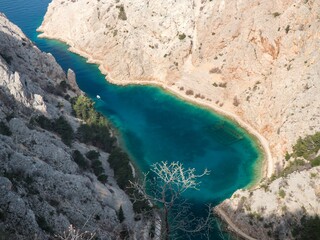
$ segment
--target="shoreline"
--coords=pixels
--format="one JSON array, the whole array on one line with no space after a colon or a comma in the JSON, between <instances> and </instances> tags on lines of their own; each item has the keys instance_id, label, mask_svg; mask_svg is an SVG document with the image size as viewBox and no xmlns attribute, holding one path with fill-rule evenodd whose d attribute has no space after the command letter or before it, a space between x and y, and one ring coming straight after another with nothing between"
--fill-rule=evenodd
<instances>
[{"instance_id":1,"label":"shoreline","mask_svg":"<svg viewBox=\"0 0 320 240\"><path fill-rule=\"evenodd\" d=\"M76 49L71 41L48 35L44 33L40 26L37 31L42 33L37 36L40 38L45 38L59 41L68 45L69 46L68 50L79 55L87 60L88 63L97 64L100 71L105 76L105 80L113 84L125 86L126 85L150 85L159 87L184 101L206 108L210 111L219 114L235 123L245 130L249 136L253 139L262 155L257 160L257 164L253 170L255 171L255 177L252 182L248 184L245 188L250 189L256 188L265 178L269 178L273 174L274 164L268 141L255 129L235 114L226 110L219 108L216 106L193 96L187 95L172 86L167 86L164 82L156 81L124 81L118 82L108 76L108 71L103 66L102 61L93 59L91 55L83 51ZM256 240L244 233L228 216L226 212L217 205L213 210L228 226L229 230L242 237L249 240ZM256 172L258 169L259 173Z\"/></svg>"},{"instance_id":2,"label":"shoreline","mask_svg":"<svg viewBox=\"0 0 320 240\"><path fill-rule=\"evenodd\" d=\"M253 137L256 142L258 147L262 150L262 160L256 160L258 161L262 161L261 166L261 173L258 180L248 185L249 188L253 188L257 186L263 179L271 177L274 168L274 164L268 141L255 129L250 125L243 120L237 115L233 113L220 108L201 99L190 96L185 94L172 86L167 86L164 82L156 81L140 81L130 80L118 82L113 79L109 77L108 71L104 68L101 60L93 59L89 53L85 52L74 47L74 43L70 40L66 40L58 37L54 37L47 34L43 30L41 25L36 31L41 33L37 36L40 38L44 38L61 41L69 46L68 50L81 56L87 59L87 63L97 64L100 71L105 76L105 80L113 84L122 86L129 85L151 85L159 87L168 92L183 100L190 102L199 106L204 107L231 120L247 131L247 133Z\"/></svg>"},{"instance_id":3,"label":"shoreline","mask_svg":"<svg viewBox=\"0 0 320 240\"><path fill-rule=\"evenodd\" d=\"M213 210L215 214L217 214L219 218L221 218L228 226L228 230L237 236L239 236L247 240L257 240L257 239L250 236L245 233L239 228L237 226L228 216L226 212L219 206L216 206Z\"/></svg>"}]
</instances>

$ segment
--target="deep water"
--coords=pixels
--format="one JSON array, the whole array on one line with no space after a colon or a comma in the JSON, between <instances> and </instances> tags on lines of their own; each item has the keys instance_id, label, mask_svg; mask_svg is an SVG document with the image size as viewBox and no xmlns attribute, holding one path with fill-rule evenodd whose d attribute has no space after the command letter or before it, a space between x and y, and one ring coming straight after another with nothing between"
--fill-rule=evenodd
<instances>
[{"instance_id":1,"label":"deep water","mask_svg":"<svg viewBox=\"0 0 320 240\"><path fill-rule=\"evenodd\" d=\"M229 197L235 190L245 187L253 181L256 176L255 171L260 153L255 143L245 131L230 121L204 108L190 104L168 93L157 87L149 86L116 86L108 83L95 65L86 63L85 59L67 51L67 46L56 41L37 38L36 28L40 25L48 4L50 0L31 0L27 1L19 0L0 0L0 11L5 13L7 17L21 28L42 51L51 52L61 66L66 70L70 68L75 71L80 88L96 102L96 106L114 125L117 129L123 146L139 168L143 171L147 171L152 163L159 161L180 161L188 167L194 167L200 172L207 168L211 170L211 174L203 179L199 191L189 191L185 196L196 205L192 210L199 213L206 203L216 204ZM211 239L221 239L217 230L211 235ZM97 99L95 95L100 95L102 99Z\"/></svg>"}]
</instances>

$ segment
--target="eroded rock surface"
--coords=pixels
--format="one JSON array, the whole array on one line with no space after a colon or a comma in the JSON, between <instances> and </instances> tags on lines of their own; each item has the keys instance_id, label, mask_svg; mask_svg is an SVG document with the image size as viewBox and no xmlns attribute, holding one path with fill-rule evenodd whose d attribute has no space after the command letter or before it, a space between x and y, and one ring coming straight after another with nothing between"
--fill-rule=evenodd
<instances>
[{"instance_id":1,"label":"eroded rock surface","mask_svg":"<svg viewBox=\"0 0 320 240\"><path fill-rule=\"evenodd\" d=\"M18 27L11 23L4 15L0 13L0 159L0 236L5 239L51 239L56 235L62 235L71 224L81 232L88 231L95 233L99 239L113 239L118 236L120 231L126 229L138 239L144 239L142 234L146 234L143 230L146 223L142 221L135 221L132 205L128 197L118 186L107 161L109 154L100 151L100 159L104 167L105 173L108 177L107 183L102 184L92 172L81 169L73 158L73 151L78 150L84 154L90 150L97 150L96 148L74 141L71 146L66 145L58 134L43 129L33 123L30 119L37 115L43 115L50 119L57 118L62 115L76 131L80 120L75 118L71 113L71 104L67 99L77 94L73 91L79 91L73 73L69 71L68 76L56 62L52 55L40 51L21 31ZM120 223L116 213L122 205L126 221ZM68 84L73 85L68 88L62 88Z\"/></svg>"},{"instance_id":2,"label":"eroded rock surface","mask_svg":"<svg viewBox=\"0 0 320 240\"><path fill-rule=\"evenodd\" d=\"M270 184L262 184L254 190L239 190L235 192L231 198L226 200L215 209L224 211L234 224L248 235L256 239L295 239L299 233L299 227L304 227L304 220L315 216L320 215L319 203L320 201L320 167L316 167L311 169L293 173L287 176L277 179Z\"/></svg>"}]
</instances>

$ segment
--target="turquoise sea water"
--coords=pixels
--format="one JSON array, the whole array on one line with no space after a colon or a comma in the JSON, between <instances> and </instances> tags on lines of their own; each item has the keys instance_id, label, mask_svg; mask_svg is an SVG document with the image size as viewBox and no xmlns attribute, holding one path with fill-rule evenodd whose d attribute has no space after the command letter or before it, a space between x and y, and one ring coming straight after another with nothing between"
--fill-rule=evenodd
<instances>
[{"instance_id":1,"label":"turquoise sea water","mask_svg":"<svg viewBox=\"0 0 320 240\"><path fill-rule=\"evenodd\" d=\"M18 0L14 1L0 0L0 11L5 13L9 19L19 26L26 34L41 50L52 53L60 65L66 70L70 68L75 71L80 88L96 101L96 106L114 125L117 129L123 146L139 168L143 171L147 171L152 163L159 161L181 161L188 167L194 167L200 172L207 168L211 170L211 174L203 178L200 191L190 191L186 193L186 197L195 204L193 210L197 213L207 203L217 204L229 196L236 190L244 187L254 180L257 161L260 155L258 148L246 132L230 121L204 108L190 104L168 93L157 87L149 86L116 86L108 83L95 65L86 63L85 59L67 51L67 46L56 41L37 38L36 28L40 25L48 4L50 0L32 0L26 1ZM212 234L211 239L221 239L217 231ZM95 95L100 95L102 99L97 99Z\"/></svg>"}]
</instances>

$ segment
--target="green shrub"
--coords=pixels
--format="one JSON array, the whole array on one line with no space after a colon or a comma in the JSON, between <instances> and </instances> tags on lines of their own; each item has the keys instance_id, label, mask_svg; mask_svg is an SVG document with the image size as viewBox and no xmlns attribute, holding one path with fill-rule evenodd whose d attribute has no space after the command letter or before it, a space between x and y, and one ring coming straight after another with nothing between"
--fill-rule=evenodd
<instances>
[{"instance_id":1,"label":"green shrub","mask_svg":"<svg viewBox=\"0 0 320 240\"><path fill-rule=\"evenodd\" d=\"M146 199L142 200L137 200L133 202L133 209L135 213L143 213L148 212L152 209ZM131 189L127 189L126 192L132 199L143 199L143 197L138 191Z\"/></svg>"},{"instance_id":2,"label":"green shrub","mask_svg":"<svg viewBox=\"0 0 320 240\"><path fill-rule=\"evenodd\" d=\"M309 154L309 146L308 146L310 143L309 138L307 137L303 139L300 137L297 141L297 142L293 147L293 149L295 156L300 157L304 156L303 157L307 158Z\"/></svg>"},{"instance_id":3,"label":"green shrub","mask_svg":"<svg viewBox=\"0 0 320 240\"><path fill-rule=\"evenodd\" d=\"M183 34L179 34L178 38L179 36L179 40L182 40L186 38L186 37L185 33L181 33Z\"/></svg>"},{"instance_id":4,"label":"green shrub","mask_svg":"<svg viewBox=\"0 0 320 240\"><path fill-rule=\"evenodd\" d=\"M76 150L73 153L73 158L74 160L78 165L80 167L83 169L87 169L89 166L89 165L87 161L84 157L80 151Z\"/></svg>"},{"instance_id":5,"label":"green shrub","mask_svg":"<svg viewBox=\"0 0 320 240\"><path fill-rule=\"evenodd\" d=\"M52 126L52 121L43 115L41 115L31 118L30 122L32 125L36 124L42 128L49 131L52 131L53 127Z\"/></svg>"},{"instance_id":6,"label":"green shrub","mask_svg":"<svg viewBox=\"0 0 320 240\"><path fill-rule=\"evenodd\" d=\"M16 113L12 112L8 114L7 113L6 118L7 122L8 122L15 117L15 114Z\"/></svg>"},{"instance_id":7,"label":"green shrub","mask_svg":"<svg viewBox=\"0 0 320 240\"><path fill-rule=\"evenodd\" d=\"M121 205L120 207L117 214L118 216L119 222L122 223L125 219L125 218L122 207Z\"/></svg>"},{"instance_id":8,"label":"green shrub","mask_svg":"<svg viewBox=\"0 0 320 240\"><path fill-rule=\"evenodd\" d=\"M69 89L70 89L70 85L65 81L61 81L58 87L59 87L62 92L66 93L68 88Z\"/></svg>"},{"instance_id":9,"label":"green shrub","mask_svg":"<svg viewBox=\"0 0 320 240\"><path fill-rule=\"evenodd\" d=\"M68 121L63 117L61 115L59 118L54 120L53 125L53 130L60 135L62 140L66 145L70 146L74 137L74 133L72 128Z\"/></svg>"},{"instance_id":10,"label":"green shrub","mask_svg":"<svg viewBox=\"0 0 320 240\"><path fill-rule=\"evenodd\" d=\"M126 19L127 21L127 18L124 7L123 5L119 5L121 6L117 6L115 7L119 9L119 13L118 18L125 21Z\"/></svg>"},{"instance_id":11,"label":"green shrub","mask_svg":"<svg viewBox=\"0 0 320 240\"><path fill-rule=\"evenodd\" d=\"M289 162L289 165L284 169L282 171L279 175L278 177L284 177L295 171L305 169L306 163L304 160L300 159L296 159L293 161Z\"/></svg>"},{"instance_id":12,"label":"green shrub","mask_svg":"<svg viewBox=\"0 0 320 240\"><path fill-rule=\"evenodd\" d=\"M273 15L274 18L275 16L275 18L281 15L279 12L275 12L271 15Z\"/></svg>"},{"instance_id":13,"label":"green shrub","mask_svg":"<svg viewBox=\"0 0 320 240\"><path fill-rule=\"evenodd\" d=\"M282 212L286 212L287 210L287 206L285 205L284 204L281 208Z\"/></svg>"},{"instance_id":14,"label":"green shrub","mask_svg":"<svg viewBox=\"0 0 320 240\"><path fill-rule=\"evenodd\" d=\"M314 133L316 134L306 136L305 138L301 138L301 136L297 141L297 142L293 147L293 155L297 157L303 157L306 159L308 159L319 151L320 147L320 132Z\"/></svg>"},{"instance_id":15,"label":"green shrub","mask_svg":"<svg viewBox=\"0 0 320 240\"><path fill-rule=\"evenodd\" d=\"M10 239L10 233L7 231L3 229L0 229L0 240L6 240ZM11 237L12 239L12 236Z\"/></svg>"},{"instance_id":16,"label":"green shrub","mask_svg":"<svg viewBox=\"0 0 320 240\"><path fill-rule=\"evenodd\" d=\"M248 215L250 219L256 219L260 221L263 221L263 218L260 213L254 212L253 213L249 213Z\"/></svg>"},{"instance_id":17,"label":"green shrub","mask_svg":"<svg viewBox=\"0 0 320 240\"><path fill-rule=\"evenodd\" d=\"M111 152L113 146L115 141L115 138L111 137L109 133L110 129L106 126L102 126L94 124L90 125L86 124L82 124L78 129L77 133L77 137L79 141L84 142L82 143L90 144L99 148L104 151L109 152Z\"/></svg>"},{"instance_id":18,"label":"green shrub","mask_svg":"<svg viewBox=\"0 0 320 240\"><path fill-rule=\"evenodd\" d=\"M290 26L288 24L287 27L286 26L285 30L286 33L287 35L290 30Z\"/></svg>"},{"instance_id":19,"label":"green shrub","mask_svg":"<svg viewBox=\"0 0 320 240\"><path fill-rule=\"evenodd\" d=\"M94 102L87 97L83 95L81 95L73 99L72 100L72 107L74 111L75 116L89 123L89 117L90 119L89 113L94 106Z\"/></svg>"},{"instance_id":20,"label":"green shrub","mask_svg":"<svg viewBox=\"0 0 320 240\"><path fill-rule=\"evenodd\" d=\"M88 97L84 96L80 96L72 100L72 107L74 111L75 116L84 120L87 124L83 124L78 128L77 135L78 140L82 142L87 144L91 144L103 150L103 151L110 152L115 142L115 138L110 136L110 129L109 124L105 118L99 113L94 109L94 102L89 99Z\"/></svg>"},{"instance_id":21,"label":"green shrub","mask_svg":"<svg viewBox=\"0 0 320 240\"><path fill-rule=\"evenodd\" d=\"M0 221L4 221L3 222L6 220L7 216L7 212L2 210L0 207Z\"/></svg>"},{"instance_id":22,"label":"green shrub","mask_svg":"<svg viewBox=\"0 0 320 240\"><path fill-rule=\"evenodd\" d=\"M99 175L97 179L102 183L104 184L107 183L108 176L104 174L100 174L102 175Z\"/></svg>"},{"instance_id":23,"label":"green shrub","mask_svg":"<svg viewBox=\"0 0 320 240\"><path fill-rule=\"evenodd\" d=\"M132 174L132 170L129 164L129 159L128 155L119 148L115 148L111 153L108 159L110 166L114 171L115 178L120 188L125 190L129 184L129 181L133 181L134 179Z\"/></svg>"},{"instance_id":24,"label":"green shrub","mask_svg":"<svg viewBox=\"0 0 320 240\"><path fill-rule=\"evenodd\" d=\"M98 160L100 156L100 153L99 152L94 150L91 150L86 153L86 157L91 160Z\"/></svg>"},{"instance_id":25,"label":"green shrub","mask_svg":"<svg viewBox=\"0 0 320 240\"><path fill-rule=\"evenodd\" d=\"M9 127L2 121L0 123L0 134L8 136L11 136L12 134L12 133Z\"/></svg>"},{"instance_id":26,"label":"green shrub","mask_svg":"<svg viewBox=\"0 0 320 240\"><path fill-rule=\"evenodd\" d=\"M36 219L37 222L40 228L45 231L51 234L53 233L53 230L47 222L45 218L41 216L38 216Z\"/></svg>"},{"instance_id":27,"label":"green shrub","mask_svg":"<svg viewBox=\"0 0 320 240\"><path fill-rule=\"evenodd\" d=\"M121 229L119 236L120 239L125 240L129 239L130 235L130 234L127 228L122 228L124 229Z\"/></svg>"},{"instance_id":28,"label":"green shrub","mask_svg":"<svg viewBox=\"0 0 320 240\"><path fill-rule=\"evenodd\" d=\"M311 166L313 167L320 166L320 156L317 157L311 161Z\"/></svg>"},{"instance_id":29,"label":"green shrub","mask_svg":"<svg viewBox=\"0 0 320 240\"><path fill-rule=\"evenodd\" d=\"M281 198L284 198L286 195L285 191L282 189L280 189L279 193L278 193Z\"/></svg>"},{"instance_id":30,"label":"green shrub","mask_svg":"<svg viewBox=\"0 0 320 240\"><path fill-rule=\"evenodd\" d=\"M64 92L63 91L58 84L57 86L56 86L50 83L49 84L45 86L45 91L49 93L63 97L64 96Z\"/></svg>"},{"instance_id":31,"label":"green shrub","mask_svg":"<svg viewBox=\"0 0 320 240\"><path fill-rule=\"evenodd\" d=\"M74 133L72 128L68 121L65 118L61 116L59 118L52 120L49 119L43 115L38 115L40 116L32 117L30 120L30 124L32 125L36 124L42 128L48 131L52 131L60 135L61 139L66 145L70 146L74 138Z\"/></svg>"},{"instance_id":32,"label":"green shrub","mask_svg":"<svg viewBox=\"0 0 320 240\"><path fill-rule=\"evenodd\" d=\"M10 65L13 59L13 57L11 56L9 56L3 53L0 53L0 56L6 61L8 65Z\"/></svg>"},{"instance_id":33,"label":"green shrub","mask_svg":"<svg viewBox=\"0 0 320 240\"><path fill-rule=\"evenodd\" d=\"M30 185L35 181L33 176L31 175L27 175L25 178L25 182L29 185Z\"/></svg>"},{"instance_id":34,"label":"green shrub","mask_svg":"<svg viewBox=\"0 0 320 240\"><path fill-rule=\"evenodd\" d=\"M93 171L96 176L99 176L104 173L105 169L104 171L104 168L101 166L97 167L95 167L94 166Z\"/></svg>"},{"instance_id":35,"label":"green shrub","mask_svg":"<svg viewBox=\"0 0 320 240\"><path fill-rule=\"evenodd\" d=\"M102 162L99 160L94 160L93 162L92 160L91 166L92 168L101 167L102 166Z\"/></svg>"},{"instance_id":36,"label":"green shrub","mask_svg":"<svg viewBox=\"0 0 320 240\"><path fill-rule=\"evenodd\" d=\"M287 152L286 151L285 160L288 161L291 157L291 155Z\"/></svg>"},{"instance_id":37,"label":"green shrub","mask_svg":"<svg viewBox=\"0 0 320 240\"><path fill-rule=\"evenodd\" d=\"M306 217L304 216L301 220L300 225L295 227L292 232L294 239L301 240L320 240L320 219L318 215L310 217Z\"/></svg>"}]
</instances>

